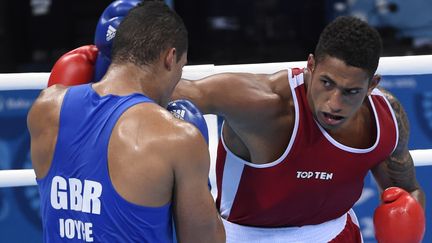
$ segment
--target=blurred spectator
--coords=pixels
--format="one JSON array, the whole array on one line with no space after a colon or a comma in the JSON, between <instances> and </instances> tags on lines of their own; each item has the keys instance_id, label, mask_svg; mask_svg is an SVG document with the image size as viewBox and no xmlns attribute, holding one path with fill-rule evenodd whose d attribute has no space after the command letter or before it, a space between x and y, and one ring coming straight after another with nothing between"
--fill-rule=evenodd
<instances>
[{"instance_id":1,"label":"blurred spectator","mask_svg":"<svg viewBox=\"0 0 432 243\"><path fill-rule=\"evenodd\" d=\"M189 31L190 44L189 53L189 64L213 63L218 64L252 63L304 60L309 52L313 52L318 36L325 24L339 15L349 14L363 18L380 31L384 42L384 56L420 54L432 54L432 0L327 0L323 1L311 0L298 1L294 0L205 0L165 0L182 16ZM49 71L54 62L64 53L79 46L92 43L96 23L101 13L113 0L94 1L80 0L73 1L51 0L22 0L18 1L0 0L0 72L16 72Z\"/></svg>"},{"instance_id":2,"label":"blurred spectator","mask_svg":"<svg viewBox=\"0 0 432 243\"><path fill-rule=\"evenodd\" d=\"M43 71L50 71L54 61L67 51L82 45L92 43L96 24L100 15L106 6L112 2L112 0L95 1L78 0L74 1L50 0L33 0L21 1L0 0L0 72L20 72Z\"/></svg>"},{"instance_id":3,"label":"blurred spectator","mask_svg":"<svg viewBox=\"0 0 432 243\"><path fill-rule=\"evenodd\" d=\"M367 21L381 32L383 38L385 55L400 55L423 54L432 54L432 0L347 0L328 0L327 4L330 14L330 18L340 15L347 14L357 16Z\"/></svg>"}]
</instances>

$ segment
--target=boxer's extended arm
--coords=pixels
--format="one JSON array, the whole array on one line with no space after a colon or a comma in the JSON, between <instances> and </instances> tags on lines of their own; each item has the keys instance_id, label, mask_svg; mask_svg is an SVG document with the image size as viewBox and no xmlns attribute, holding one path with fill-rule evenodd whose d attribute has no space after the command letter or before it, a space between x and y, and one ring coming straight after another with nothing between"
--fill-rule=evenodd
<instances>
[{"instance_id":1,"label":"boxer's extended arm","mask_svg":"<svg viewBox=\"0 0 432 243\"><path fill-rule=\"evenodd\" d=\"M274 102L279 102L279 97L273 91L271 85L272 75L260 74L236 73L221 73L198 80L189 80L181 79L172 96L173 99L187 99L192 101L205 114L211 113L221 115L226 117L235 118L249 115L256 116L257 112L261 111L266 112L272 112L271 108L279 106L274 106Z\"/></svg>"},{"instance_id":2,"label":"boxer's extended arm","mask_svg":"<svg viewBox=\"0 0 432 243\"><path fill-rule=\"evenodd\" d=\"M177 237L180 242L225 242L225 234L222 222L215 206L214 201L207 186L210 163L210 159L207 146L199 131L191 124L184 122L179 122L181 126L177 134L179 139L175 148L168 149L167 152L172 154L174 163L174 189L173 202L174 218L176 226Z\"/></svg>"}]
</instances>

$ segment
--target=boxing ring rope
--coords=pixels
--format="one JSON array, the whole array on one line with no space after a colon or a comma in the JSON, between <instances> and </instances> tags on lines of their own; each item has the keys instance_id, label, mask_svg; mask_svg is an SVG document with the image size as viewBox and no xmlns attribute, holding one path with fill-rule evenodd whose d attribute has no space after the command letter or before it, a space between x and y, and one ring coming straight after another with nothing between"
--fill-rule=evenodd
<instances>
[{"instance_id":1,"label":"boxing ring rope","mask_svg":"<svg viewBox=\"0 0 432 243\"><path fill-rule=\"evenodd\" d=\"M13 170L0 170L0 188L5 187L33 186L36 185L36 177L33 169L17 169ZM427 149L423 150L411 150L410 153L414 161L416 166L423 166L432 165L432 149Z\"/></svg>"},{"instance_id":2,"label":"boxing ring rope","mask_svg":"<svg viewBox=\"0 0 432 243\"><path fill-rule=\"evenodd\" d=\"M211 64L205 65L193 65L185 66L183 70L183 78L193 80L202 78L211 75L224 72L272 73L291 67L306 67L306 61L300 61L298 62L289 62L267 63L230 65L215 65ZM411 75L432 74L432 55L421 55L417 56L385 57L381 58L377 73L384 75ZM48 82L49 73L9 73L5 74L0 74L0 91L5 90L39 90L45 88ZM33 169L18 169L14 170L0 170L0 188L5 187L30 186L36 185L35 174ZM210 138L209 145L212 166L210 173L210 178L214 177L214 168L218 135L217 123L215 115L205 115L209 128L209 136ZM423 150L410 150L415 166L425 166L432 165L432 149L425 149Z\"/></svg>"},{"instance_id":3,"label":"boxing ring rope","mask_svg":"<svg viewBox=\"0 0 432 243\"><path fill-rule=\"evenodd\" d=\"M182 77L186 79L199 79L211 75L224 72L237 72L260 73L272 73L291 67L306 67L306 61L299 61L297 62L286 62L268 63L248 64L226 65L215 65L211 64L201 65L189 65L184 67ZM383 75L407 75L428 74L432 74L432 70L431 66L432 62L432 55L420 55L416 56L381 57L377 73ZM41 89L45 88L48 82L49 73L8 73L4 74L0 74L0 90L26 90Z\"/></svg>"}]
</instances>

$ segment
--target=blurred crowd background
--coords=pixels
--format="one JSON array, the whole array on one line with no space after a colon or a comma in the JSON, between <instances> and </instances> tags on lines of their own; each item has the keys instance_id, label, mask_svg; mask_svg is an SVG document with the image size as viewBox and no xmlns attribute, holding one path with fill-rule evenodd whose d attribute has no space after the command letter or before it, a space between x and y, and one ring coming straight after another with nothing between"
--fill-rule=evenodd
<instances>
[{"instance_id":1,"label":"blurred crowd background","mask_svg":"<svg viewBox=\"0 0 432 243\"><path fill-rule=\"evenodd\" d=\"M184 20L189 32L190 41L189 64L232 64L306 60L307 54L312 52L321 31L328 22L340 15L354 15L364 19L377 28L381 34L384 42L384 56L432 54L432 0L268 0L167 0L168 4L174 8ZM48 72L56 60L64 53L79 46L92 43L96 24L102 11L113 1L109 0L90 1L86 0L65 1L61 0L0 0L0 72Z\"/></svg>"}]
</instances>

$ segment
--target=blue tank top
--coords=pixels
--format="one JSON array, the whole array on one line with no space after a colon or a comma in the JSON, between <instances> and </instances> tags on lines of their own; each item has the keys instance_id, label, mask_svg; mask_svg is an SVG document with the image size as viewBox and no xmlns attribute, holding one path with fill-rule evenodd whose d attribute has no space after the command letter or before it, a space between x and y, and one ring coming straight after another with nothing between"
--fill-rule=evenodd
<instances>
[{"instance_id":1,"label":"blue tank top","mask_svg":"<svg viewBox=\"0 0 432 243\"><path fill-rule=\"evenodd\" d=\"M57 242L61 241L74 242L173 242L171 203L158 207L147 207L134 204L127 201L115 191L109 176L107 158L109 141L112 130L122 113L135 104L145 102L154 102L141 94L133 94L126 96L107 95L102 97L95 92L90 84L86 84L69 88L65 95L60 113L59 128L57 142L51 166L48 173L44 178L37 181L41 198L41 208L44 242Z\"/></svg>"}]
</instances>

